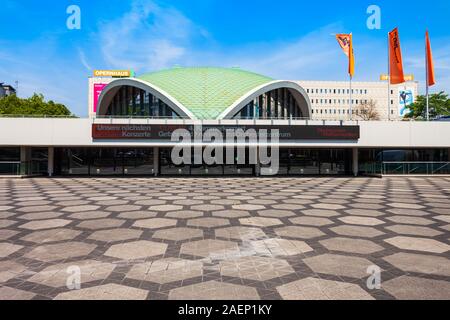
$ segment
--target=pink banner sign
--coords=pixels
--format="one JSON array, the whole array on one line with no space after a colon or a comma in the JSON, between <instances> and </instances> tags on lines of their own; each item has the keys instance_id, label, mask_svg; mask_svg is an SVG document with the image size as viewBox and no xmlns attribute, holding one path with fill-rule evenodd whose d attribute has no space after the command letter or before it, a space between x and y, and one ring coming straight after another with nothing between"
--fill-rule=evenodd
<instances>
[{"instance_id":1,"label":"pink banner sign","mask_svg":"<svg viewBox=\"0 0 450 320\"><path fill-rule=\"evenodd\" d=\"M94 102L93 105L93 112L96 113L97 111L98 101L101 94L103 90L107 85L108 84L102 84L96 83L98 84L94 84L93 93Z\"/></svg>"}]
</instances>

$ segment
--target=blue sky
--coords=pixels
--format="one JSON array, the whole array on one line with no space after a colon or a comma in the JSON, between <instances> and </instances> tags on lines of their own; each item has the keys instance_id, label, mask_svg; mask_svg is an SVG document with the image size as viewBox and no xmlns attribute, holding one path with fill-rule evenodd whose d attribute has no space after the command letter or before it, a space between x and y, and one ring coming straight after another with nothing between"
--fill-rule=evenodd
<instances>
[{"instance_id":1,"label":"blue sky","mask_svg":"<svg viewBox=\"0 0 450 320\"><path fill-rule=\"evenodd\" d=\"M356 60L356 81L376 81L381 73L386 72L386 33L398 25L400 31L406 72L415 74L417 80L423 82L424 76L423 57L425 28L430 30L435 60L438 85L432 89L450 91L450 34L448 24L450 0L411 1L373 0L344 1L262 0L256 1L220 0L161 1L157 0L60 0L56 1L2 0L0 14L0 82L13 83L19 81L20 96L28 96L35 92L41 92L48 98L64 103L77 115L86 116L88 95L87 78L95 68L135 69L139 74L179 65L184 66L236 66L280 79L319 80L347 80L345 58L331 34L343 32L354 32ZM68 30L66 26L66 8L74 3L81 8L81 30ZM381 8L381 30L369 30L366 25L367 9L373 3Z\"/></svg>"}]
</instances>

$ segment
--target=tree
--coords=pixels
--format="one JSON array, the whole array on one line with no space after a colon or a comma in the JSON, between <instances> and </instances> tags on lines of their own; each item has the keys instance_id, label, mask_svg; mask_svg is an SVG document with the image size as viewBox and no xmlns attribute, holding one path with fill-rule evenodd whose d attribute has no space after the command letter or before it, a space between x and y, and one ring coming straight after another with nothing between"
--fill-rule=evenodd
<instances>
[{"instance_id":1,"label":"tree","mask_svg":"<svg viewBox=\"0 0 450 320\"><path fill-rule=\"evenodd\" d=\"M34 94L32 97L24 99L20 98L15 95L11 95L1 98L0 99L0 114L9 115L28 115L51 116L73 116L71 112L62 104L56 103L51 100L46 102L42 94Z\"/></svg>"},{"instance_id":2,"label":"tree","mask_svg":"<svg viewBox=\"0 0 450 320\"><path fill-rule=\"evenodd\" d=\"M447 94L441 92L436 94L431 94L429 97L429 110L430 118L435 118L443 116L450 116L450 101ZM420 94L417 98L415 102L408 107L410 111L404 118L417 119L426 119L426 96Z\"/></svg>"},{"instance_id":3,"label":"tree","mask_svg":"<svg viewBox=\"0 0 450 320\"><path fill-rule=\"evenodd\" d=\"M380 116L378 111L376 107L376 102L372 100L367 101L361 104L357 107L356 113L358 117L365 121L371 121L380 120Z\"/></svg>"}]
</instances>

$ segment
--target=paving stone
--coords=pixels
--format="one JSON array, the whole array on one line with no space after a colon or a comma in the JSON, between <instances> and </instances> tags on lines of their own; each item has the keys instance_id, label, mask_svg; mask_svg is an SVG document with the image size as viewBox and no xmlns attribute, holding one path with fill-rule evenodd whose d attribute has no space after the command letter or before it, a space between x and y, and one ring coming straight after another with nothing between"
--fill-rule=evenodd
<instances>
[{"instance_id":1,"label":"paving stone","mask_svg":"<svg viewBox=\"0 0 450 320\"><path fill-rule=\"evenodd\" d=\"M157 256L164 255L167 249L168 245L163 243L141 240L142 241L137 241L118 244L112 245L104 254L104 255L121 259L128 260L140 259L144 258Z\"/></svg>"},{"instance_id":2,"label":"paving stone","mask_svg":"<svg viewBox=\"0 0 450 320\"><path fill-rule=\"evenodd\" d=\"M346 216L348 217L343 217L338 219L347 224L357 225L370 226L375 226L380 225L385 223L385 222L376 218L366 217L350 216Z\"/></svg>"},{"instance_id":3,"label":"paving stone","mask_svg":"<svg viewBox=\"0 0 450 320\"><path fill-rule=\"evenodd\" d=\"M401 252L382 258L396 267L404 271L434 275L441 275L445 276L450 277L450 262L447 258L443 257L428 255L407 253L405 252Z\"/></svg>"},{"instance_id":4,"label":"paving stone","mask_svg":"<svg viewBox=\"0 0 450 320\"><path fill-rule=\"evenodd\" d=\"M201 229L185 228L180 227L180 228L165 229L156 231L153 235L153 238L174 241L181 241L196 238L203 238L203 232Z\"/></svg>"},{"instance_id":5,"label":"paving stone","mask_svg":"<svg viewBox=\"0 0 450 320\"><path fill-rule=\"evenodd\" d=\"M385 228L387 229L398 234L407 235L419 236L430 237L434 237L439 235L443 233L432 228L419 226L399 225L393 225L395 226L390 226Z\"/></svg>"},{"instance_id":6,"label":"paving stone","mask_svg":"<svg viewBox=\"0 0 450 320\"><path fill-rule=\"evenodd\" d=\"M384 234L385 233L381 231L372 227L355 226L351 225L341 225L336 227L330 228L330 230L336 233L336 234L348 236L358 237L365 238L374 238Z\"/></svg>"},{"instance_id":7,"label":"paving stone","mask_svg":"<svg viewBox=\"0 0 450 320\"><path fill-rule=\"evenodd\" d=\"M7 243L3 242L4 243L0 243L0 258L4 258L22 249L23 247L24 246L18 245L16 245L11 243Z\"/></svg>"},{"instance_id":8,"label":"paving stone","mask_svg":"<svg viewBox=\"0 0 450 320\"><path fill-rule=\"evenodd\" d=\"M384 248L370 240L336 237L338 238L331 238L319 241L326 248L331 251L337 251L353 253L362 254L369 254L384 250Z\"/></svg>"},{"instance_id":9,"label":"paving stone","mask_svg":"<svg viewBox=\"0 0 450 320\"><path fill-rule=\"evenodd\" d=\"M264 217L283 218L295 216L296 214L291 211L286 210L282 210L268 209L270 210L266 210L258 211L258 213L259 215Z\"/></svg>"},{"instance_id":10,"label":"paving stone","mask_svg":"<svg viewBox=\"0 0 450 320\"><path fill-rule=\"evenodd\" d=\"M395 223L404 224L423 225L429 225L435 223L435 222L429 219L420 217L402 216L395 216L391 217L386 218Z\"/></svg>"},{"instance_id":11,"label":"paving stone","mask_svg":"<svg viewBox=\"0 0 450 320\"><path fill-rule=\"evenodd\" d=\"M307 243L302 241L273 238L271 239L267 239L256 241L252 241L250 242L252 253L254 252L258 255L262 255L271 257L300 255L309 252L314 251Z\"/></svg>"},{"instance_id":12,"label":"paving stone","mask_svg":"<svg viewBox=\"0 0 450 320\"><path fill-rule=\"evenodd\" d=\"M8 281L18 276L23 272L27 270L25 266L15 262L8 260L6 261L0 261L0 284Z\"/></svg>"},{"instance_id":13,"label":"paving stone","mask_svg":"<svg viewBox=\"0 0 450 320\"><path fill-rule=\"evenodd\" d=\"M199 211L187 210L180 210L182 211L177 211L166 213L166 217L170 218L185 219L189 219L193 218L202 217L204 216L204 213Z\"/></svg>"},{"instance_id":14,"label":"paving stone","mask_svg":"<svg viewBox=\"0 0 450 320\"><path fill-rule=\"evenodd\" d=\"M421 251L435 253L444 253L450 250L450 246L446 244L436 240L423 238L412 237L400 236L395 237L384 240L388 243L401 249L408 250Z\"/></svg>"},{"instance_id":15,"label":"paving stone","mask_svg":"<svg viewBox=\"0 0 450 320\"><path fill-rule=\"evenodd\" d=\"M224 210L220 211L216 211L211 214L216 217L229 218L231 219L235 218L239 218L251 216L251 215L248 211L238 210Z\"/></svg>"},{"instance_id":16,"label":"paving stone","mask_svg":"<svg viewBox=\"0 0 450 320\"><path fill-rule=\"evenodd\" d=\"M402 276L382 283L383 289L396 298L402 300L447 300L450 295L450 284L448 281L434 280L422 278L406 276Z\"/></svg>"},{"instance_id":17,"label":"paving stone","mask_svg":"<svg viewBox=\"0 0 450 320\"><path fill-rule=\"evenodd\" d=\"M323 236L326 234L319 230L321 229L311 227L290 226L284 227L275 229L275 232L278 236L283 237L293 238L306 239L311 239Z\"/></svg>"},{"instance_id":18,"label":"paving stone","mask_svg":"<svg viewBox=\"0 0 450 320\"><path fill-rule=\"evenodd\" d=\"M27 281L39 284L56 288L67 286L68 276L72 274L72 272L79 272L81 285L83 286L87 283L94 281L106 279L114 269L116 265L109 263L101 262L93 260L83 260L69 263L59 264L50 266L35 274L27 280Z\"/></svg>"},{"instance_id":19,"label":"paving stone","mask_svg":"<svg viewBox=\"0 0 450 320\"><path fill-rule=\"evenodd\" d=\"M135 265L131 269L126 276L128 278L144 281L148 281L156 283L163 284L199 277L203 276L203 263L199 261L188 260L176 258L166 258L168 259L163 259Z\"/></svg>"},{"instance_id":20,"label":"paving stone","mask_svg":"<svg viewBox=\"0 0 450 320\"><path fill-rule=\"evenodd\" d=\"M231 239L246 241L261 239L266 237L266 235L260 228L256 228L239 226L234 226L236 227L231 227L219 229L215 230L215 236L220 238Z\"/></svg>"},{"instance_id":21,"label":"paving stone","mask_svg":"<svg viewBox=\"0 0 450 320\"><path fill-rule=\"evenodd\" d=\"M258 281L264 281L285 276L295 272L286 260L264 257L250 256L248 257L242 257L232 260L220 261L220 274L223 276L240 278Z\"/></svg>"},{"instance_id":22,"label":"paving stone","mask_svg":"<svg viewBox=\"0 0 450 320\"><path fill-rule=\"evenodd\" d=\"M37 230L48 229L64 227L72 222L71 220L61 219L52 219L50 220L42 220L32 221L24 224L20 226L20 228L32 230Z\"/></svg>"},{"instance_id":23,"label":"paving stone","mask_svg":"<svg viewBox=\"0 0 450 320\"><path fill-rule=\"evenodd\" d=\"M100 208L98 207L100 206L93 205L85 205L81 206L72 206L63 208L62 211L69 212L75 212L94 211ZM52 209L48 209L48 210L52 210L53 208Z\"/></svg>"},{"instance_id":24,"label":"paving stone","mask_svg":"<svg viewBox=\"0 0 450 320\"><path fill-rule=\"evenodd\" d=\"M177 220L172 219L158 218L151 218L153 219L140 220L136 221L133 225L133 227L139 228L152 229L159 229L163 228L172 227L176 225L177 224Z\"/></svg>"},{"instance_id":25,"label":"paving stone","mask_svg":"<svg viewBox=\"0 0 450 320\"><path fill-rule=\"evenodd\" d=\"M87 220L96 219L105 218L111 215L111 212L97 211L88 211L84 212L81 212L70 215L69 217L73 219L82 220Z\"/></svg>"},{"instance_id":26,"label":"paving stone","mask_svg":"<svg viewBox=\"0 0 450 320\"><path fill-rule=\"evenodd\" d=\"M63 243L42 245L37 247L31 251L25 254L24 257L41 261L48 262L67 259L70 258L81 257L86 256L94 250L97 246L93 244L84 243L80 242L65 242Z\"/></svg>"},{"instance_id":27,"label":"paving stone","mask_svg":"<svg viewBox=\"0 0 450 320\"><path fill-rule=\"evenodd\" d=\"M125 222L125 220L115 219L95 219L97 220L92 220L84 221L76 225L80 228L95 230L104 229L117 228L122 226Z\"/></svg>"},{"instance_id":28,"label":"paving stone","mask_svg":"<svg viewBox=\"0 0 450 320\"><path fill-rule=\"evenodd\" d=\"M116 242L137 239L141 236L143 232L139 230L122 228L113 229L96 231L89 236L89 239L110 243L108 242Z\"/></svg>"},{"instance_id":29,"label":"paving stone","mask_svg":"<svg viewBox=\"0 0 450 320\"><path fill-rule=\"evenodd\" d=\"M75 238L83 232L64 228L56 228L58 229L53 229L41 231L37 231L30 233L25 236L21 238L21 240L36 243L38 244L45 243L64 241L71 240Z\"/></svg>"},{"instance_id":30,"label":"paving stone","mask_svg":"<svg viewBox=\"0 0 450 320\"><path fill-rule=\"evenodd\" d=\"M327 218L314 217L310 216L305 216L301 217L298 217L289 219L290 222L294 224L302 225L315 226L320 227L328 225L335 223L334 222Z\"/></svg>"},{"instance_id":31,"label":"paving stone","mask_svg":"<svg viewBox=\"0 0 450 320\"><path fill-rule=\"evenodd\" d=\"M323 254L323 255L307 258L303 260L305 264L315 272L318 273L355 278L363 278L368 276L367 269L374 264L368 260L364 258L350 256L331 254Z\"/></svg>"},{"instance_id":32,"label":"paving stone","mask_svg":"<svg viewBox=\"0 0 450 320\"><path fill-rule=\"evenodd\" d=\"M303 279L292 282L279 287L277 287L277 291L284 300L373 300L373 297L359 286L355 284L322 279L314 278L309 278Z\"/></svg>"},{"instance_id":33,"label":"paving stone","mask_svg":"<svg viewBox=\"0 0 450 320\"><path fill-rule=\"evenodd\" d=\"M3 286L5 287L0 287L0 300L4 301L13 300L31 300L35 295L34 293L17 289L9 287Z\"/></svg>"},{"instance_id":34,"label":"paving stone","mask_svg":"<svg viewBox=\"0 0 450 320\"><path fill-rule=\"evenodd\" d=\"M201 218L193 219L189 220L187 224L189 226L207 228L214 228L229 225L230 223L228 219L216 218L208 218L204 217L206 218Z\"/></svg>"},{"instance_id":35,"label":"paving stone","mask_svg":"<svg viewBox=\"0 0 450 320\"><path fill-rule=\"evenodd\" d=\"M341 215L337 212L332 210L312 209L308 209L310 210L302 210L301 212L305 215L311 216L326 217L333 217Z\"/></svg>"},{"instance_id":36,"label":"paving stone","mask_svg":"<svg viewBox=\"0 0 450 320\"><path fill-rule=\"evenodd\" d=\"M70 291L58 294L55 298L55 300L145 300L149 293L145 290L125 286L116 284L106 284L100 286Z\"/></svg>"},{"instance_id":37,"label":"paving stone","mask_svg":"<svg viewBox=\"0 0 450 320\"><path fill-rule=\"evenodd\" d=\"M251 287L246 286L214 281L209 281L201 283L173 289L169 292L168 300L235 300L239 301L252 300L259 300L260 298L256 289Z\"/></svg>"},{"instance_id":38,"label":"paving stone","mask_svg":"<svg viewBox=\"0 0 450 320\"><path fill-rule=\"evenodd\" d=\"M195 241L191 242L183 243L180 250L180 253L183 254L208 258L216 259L224 257L239 255L239 249L237 243L230 241L217 240L207 239L204 240Z\"/></svg>"},{"instance_id":39,"label":"paving stone","mask_svg":"<svg viewBox=\"0 0 450 320\"><path fill-rule=\"evenodd\" d=\"M243 218L239 219L240 223L240 224L245 225L259 227L268 227L280 225L284 224L279 220L280 219L274 218L254 217L250 218Z\"/></svg>"}]
</instances>

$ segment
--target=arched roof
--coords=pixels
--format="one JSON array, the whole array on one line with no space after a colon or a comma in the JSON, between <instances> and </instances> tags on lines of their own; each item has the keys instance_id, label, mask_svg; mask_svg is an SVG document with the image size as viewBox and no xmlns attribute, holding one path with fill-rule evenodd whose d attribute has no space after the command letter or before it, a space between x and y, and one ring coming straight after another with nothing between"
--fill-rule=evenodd
<instances>
[{"instance_id":1,"label":"arched roof","mask_svg":"<svg viewBox=\"0 0 450 320\"><path fill-rule=\"evenodd\" d=\"M297 96L306 100L306 108L310 109L309 100L304 90L293 82L283 81L276 81L268 77L236 68L194 67L185 68L179 67L141 75L136 78L120 79L114 81L106 87L100 97L99 104L101 105L104 99L106 104L108 92L121 85L133 85L134 81L136 86L142 88L147 87L166 100L169 105L181 113L195 119L219 119L229 117L228 111L237 110L245 102L256 93L264 93L264 88L272 89L286 85L298 93Z\"/></svg>"},{"instance_id":2,"label":"arched roof","mask_svg":"<svg viewBox=\"0 0 450 320\"><path fill-rule=\"evenodd\" d=\"M235 68L224 68L199 67L195 68L174 68L153 73L145 74L137 78L153 84L163 89L185 106L199 119L216 119L223 111L248 92L255 88L272 81L270 78L254 73Z\"/></svg>"}]
</instances>

